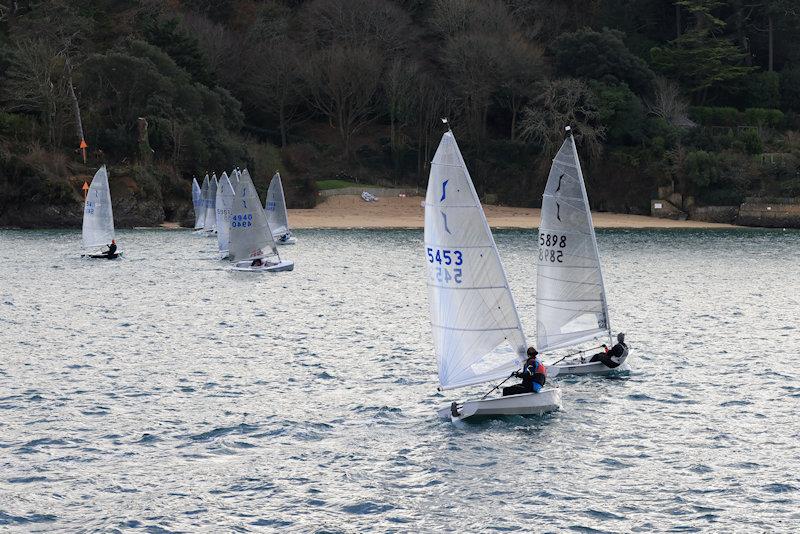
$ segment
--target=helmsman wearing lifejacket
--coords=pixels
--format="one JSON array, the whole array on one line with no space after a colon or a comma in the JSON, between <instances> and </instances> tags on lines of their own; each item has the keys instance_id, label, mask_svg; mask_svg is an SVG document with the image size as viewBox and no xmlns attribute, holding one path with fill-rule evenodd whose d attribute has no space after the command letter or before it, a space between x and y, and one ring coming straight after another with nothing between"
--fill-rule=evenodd
<instances>
[{"instance_id":1,"label":"helmsman wearing lifejacket","mask_svg":"<svg viewBox=\"0 0 800 534\"><path fill-rule=\"evenodd\" d=\"M599 361L608 367L613 369L619 366L621 359L628 347L625 342L625 333L619 333L617 337L618 343L613 346L610 350L604 345L604 352L597 353L591 357L590 362L595 362Z\"/></svg>"},{"instance_id":2,"label":"helmsman wearing lifejacket","mask_svg":"<svg viewBox=\"0 0 800 534\"><path fill-rule=\"evenodd\" d=\"M539 352L533 347L529 347L527 350L528 357L521 372L515 372L514 375L522 379L522 383L503 388L503 396L513 395L533 392L538 393L546 383L546 369L542 362L537 358Z\"/></svg>"}]
</instances>

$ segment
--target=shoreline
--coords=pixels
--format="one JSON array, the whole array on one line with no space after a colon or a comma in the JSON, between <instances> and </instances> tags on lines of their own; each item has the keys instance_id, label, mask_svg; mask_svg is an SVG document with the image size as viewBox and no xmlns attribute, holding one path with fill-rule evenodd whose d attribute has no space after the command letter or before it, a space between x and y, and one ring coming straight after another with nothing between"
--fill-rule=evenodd
<instances>
[{"instance_id":1,"label":"shoreline","mask_svg":"<svg viewBox=\"0 0 800 534\"><path fill-rule=\"evenodd\" d=\"M314 209L290 209L288 214L291 228L297 229L424 229L424 210L421 206L424 197L381 197L378 201L369 203L364 201L360 196L332 196L324 199ZM595 228L634 229L733 229L752 228L736 225L689 220L683 221L664 219L641 215L621 214L605 212L591 212ZM491 229L535 229L539 227L541 211L539 208L522 208L486 205L483 207Z\"/></svg>"}]
</instances>

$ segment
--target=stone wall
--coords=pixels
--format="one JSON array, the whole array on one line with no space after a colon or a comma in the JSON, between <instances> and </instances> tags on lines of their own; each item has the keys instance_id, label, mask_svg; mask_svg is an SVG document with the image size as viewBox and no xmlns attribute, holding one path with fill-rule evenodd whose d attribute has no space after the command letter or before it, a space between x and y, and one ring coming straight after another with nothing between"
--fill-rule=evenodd
<instances>
[{"instance_id":1,"label":"stone wall","mask_svg":"<svg viewBox=\"0 0 800 534\"><path fill-rule=\"evenodd\" d=\"M739 210L739 206L711 206L699 207L693 206L689 211L689 219L707 222L733 224L738 216Z\"/></svg>"},{"instance_id":2,"label":"stone wall","mask_svg":"<svg viewBox=\"0 0 800 534\"><path fill-rule=\"evenodd\" d=\"M670 202L666 200L658 199L660 200L651 200L651 216L661 218L666 218L676 220L685 220L688 215L676 207Z\"/></svg>"},{"instance_id":3,"label":"stone wall","mask_svg":"<svg viewBox=\"0 0 800 534\"><path fill-rule=\"evenodd\" d=\"M426 192L417 188L385 188L364 186L366 187L352 187L336 189L323 190L319 192L320 196L325 197L344 195L355 195L360 196L364 190L377 197L395 197L401 194L408 196L422 196Z\"/></svg>"},{"instance_id":4,"label":"stone wall","mask_svg":"<svg viewBox=\"0 0 800 534\"><path fill-rule=\"evenodd\" d=\"M748 226L756 226L778 228L800 228L800 199L784 199L771 202L760 199L748 199L740 206L738 215L735 221L738 224Z\"/></svg>"}]
</instances>

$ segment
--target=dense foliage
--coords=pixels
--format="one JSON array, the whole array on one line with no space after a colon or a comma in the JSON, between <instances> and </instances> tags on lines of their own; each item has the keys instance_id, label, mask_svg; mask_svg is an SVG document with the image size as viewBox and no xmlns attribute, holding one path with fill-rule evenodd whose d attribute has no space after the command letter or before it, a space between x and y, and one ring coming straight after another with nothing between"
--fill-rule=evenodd
<instances>
[{"instance_id":1,"label":"dense foliage","mask_svg":"<svg viewBox=\"0 0 800 534\"><path fill-rule=\"evenodd\" d=\"M79 191L72 175L85 174L102 162L130 168L130 176L158 176L163 196L187 194L191 176L248 165L262 184L277 167L285 171L290 205L313 203L315 181L337 177L381 183L425 185L429 162L443 128L439 118L449 116L481 194L491 193L505 203L537 205L551 155L559 148L567 122L572 125L585 159L592 201L601 209L643 211L659 186L674 184L675 191L704 204L737 203L751 195L790 196L800 193L797 163L800 159L800 9L796 1L646 0L634 2L615 0L195 0L0 0L0 169L3 185L0 210L18 201L21 182L41 201L68 203ZM86 167L77 148L83 138L89 145Z\"/></svg>"}]
</instances>

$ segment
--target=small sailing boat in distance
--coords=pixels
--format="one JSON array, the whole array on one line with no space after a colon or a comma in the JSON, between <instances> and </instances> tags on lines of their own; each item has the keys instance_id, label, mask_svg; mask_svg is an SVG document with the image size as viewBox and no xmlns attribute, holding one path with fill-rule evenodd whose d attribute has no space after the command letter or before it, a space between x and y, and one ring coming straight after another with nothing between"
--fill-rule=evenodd
<instances>
[{"instance_id":1,"label":"small sailing boat in distance","mask_svg":"<svg viewBox=\"0 0 800 534\"><path fill-rule=\"evenodd\" d=\"M611 341L612 337L604 283L595 233L582 172L571 128L567 127L567 137L553 160L543 197L538 242L536 309L538 350L543 354L562 349L574 348L589 341L607 337ZM629 370L627 347L622 341L614 360L588 361L585 357L565 362L567 358L588 352L582 351L568 355L547 366L549 376L572 374L606 374Z\"/></svg>"},{"instance_id":2,"label":"small sailing boat in distance","mask_svg":"<svg viewBox=\"0 0 800 534\"><path fill-rule=\"evenodd\" d=\"M242 173L237 189L230 220L230 235L229 258L235 262L232 269L236 271L255 272L267 272L290 271L294 269L294 262L290 260L282 260L279 254L267 220L266 214L261 205L260 199L250 177L249 173L246 168Z\"/></svg>"},{"instance_id":3,"label":"small sailing boat in distance","mask_svg":"<svg viewBox=\"0 0 800 534\"><path fill-rule=\"evenodd\" d=\"M220 259L227 258L229 250L231 214L235 196L235 192L227 175L224 171L217 188L215 206L217 236Z\"/></svg>"},{"instance_id":4,"label":"small sailing boat in distance","mask_svg":"<svg viewBox=\"0 0 800 534\"><path fill-rule=\"evenodd\" d=\"M212 235L216 230L216 194L218 186L218 181L215 174L212 174L210 179L206 197L206 206L203 229L206 235Z\"/></svg>"},{"instance_id":5,"label":"small sailing boat in distance","mask_svg":"<svg viewBox=\"0 0 800 534\"><path fill-rule=\"evenodd\" d=\"M83 218L82 233L83 248L86 252L81 257L115 259L122 254L115 242L115 233L111 200L107 169L104 164L95 174L86 196ZM106 251L101 249L107 247Z\"/></svg>"},{"instance_id":6,"label":"small sailing boat in distance","mask_svg":"<svg viewBox=\"0 0 800 534\"><path fill-rule=\"evenodd\" d=\"M526 341L517 311L493 237L464 161L452 132L448 131L443 136L432 162L425 203L425 227L424 234L429 304L435 352L438 360L440 390L446 390L479 384L508 377L526 361ZM547 387L539 392L454 402L438 411L441 418L459 420L474 416L535 415L559 409L561 404L558 388Z\"/></svg>"},{"instance_id":7,"label":"small sailing boat in distance","mask_svg":"<svg viewBox=\"0 0 800 534\"><path fill-rule=\"evenodd\" d=\"M204 210L202 194L202 190L195 177L193 177L192 184L192 198L195 217L195 222L194 229L196 230L202 228L201 213L204 213Z\"/></svg>"},{"instance_id":8,"label":"small sailing boat in distance","mask_svg":"<svg viewBox=\"0 0 800 534\"><path fill-rule=\"evenodd\" d=\"M194 235L204 235L205 233L204 227L207 209L207 201L209 190L209 175L206 174L201 188L200 199L200 203L197 209L195 228Z\"/></svg>"},{"instance_id":9,"label":"small sailing boat in distance","mask_svg":"<svg viewBox=\"0 0 800 534\"><path fill-rule=\"evenodd\" d=\"M264 208L267 215L267 219L272 232L273 237L278 245L289 245L297 243L297 239L293 237L289 228L288 215L280 173L276 171L271 181L267 191Z\"/></svg>"}]
</instances>

